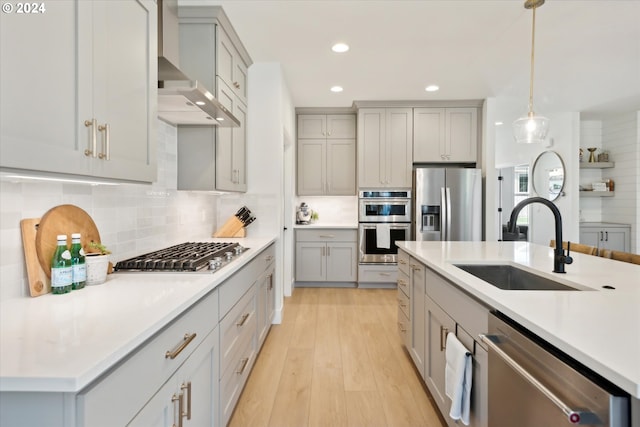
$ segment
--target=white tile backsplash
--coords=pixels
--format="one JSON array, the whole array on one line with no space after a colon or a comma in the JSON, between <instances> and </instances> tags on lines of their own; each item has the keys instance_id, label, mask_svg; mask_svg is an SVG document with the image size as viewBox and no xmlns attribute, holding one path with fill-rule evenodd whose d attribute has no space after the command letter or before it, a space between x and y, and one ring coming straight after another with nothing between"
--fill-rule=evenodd
<instances>
[{"instance_id":1,"label":"white tile backsplash","mask_svg":"<svg viewBox=\"0 0 640 427\"><path fill-rule=\"evenodd\" d=\"M29 295L19 221L24 218L40 217L53 207L62 204L74 204L87 211L97 225L102 241L114 254L110 257L113 262L184 241L207 238L216 227L216 214L218 195L206 193L177 191L177 128L158 120L158 180L152 184L124 184L116 186L98 186L40 181L26 182L1 181L0 189L0 300Z\"/></svg>"}]
</instances>

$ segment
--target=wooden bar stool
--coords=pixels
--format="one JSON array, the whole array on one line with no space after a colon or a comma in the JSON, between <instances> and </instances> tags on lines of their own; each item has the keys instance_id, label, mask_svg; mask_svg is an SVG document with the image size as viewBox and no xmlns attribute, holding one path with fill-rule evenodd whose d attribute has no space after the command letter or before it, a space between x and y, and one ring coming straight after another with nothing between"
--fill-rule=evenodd
<instances>
[{"instance_id":1,"label":"wooden bar stool","mask_svg":"<svg viewBox=\"0 0 640 427\"><path fill-rule=\"evenodd\" d=\"M592 246L578 243L571 242L570 248L571 252L575 252L582 253L590 255L597 255L597 248ZM556 244L555 238L550 241L550 247L555 248ZM563 240L563 249L567 250L567 242Z\"/></svg>"}]
</instances>

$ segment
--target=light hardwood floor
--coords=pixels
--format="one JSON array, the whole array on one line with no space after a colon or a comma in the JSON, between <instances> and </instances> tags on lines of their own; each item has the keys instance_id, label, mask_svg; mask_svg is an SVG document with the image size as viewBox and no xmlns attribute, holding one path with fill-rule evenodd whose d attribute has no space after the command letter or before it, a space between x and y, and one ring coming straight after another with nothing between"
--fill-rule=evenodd
<instances>
[{"instance_id":1,"label":"light hardwood floor","mask_svg":"<svg viewBox=\"0 0 640 427\"><path fill-rule=\"evenodd\" d=\"M396 290L383 289L307 288L296 288L292 297L286 298L282 324L272 326L230 422L229 427L348 427L419 427L444 427L443 422L400 340L396 327L397 309Z\"/></svg>"}]
</instances>

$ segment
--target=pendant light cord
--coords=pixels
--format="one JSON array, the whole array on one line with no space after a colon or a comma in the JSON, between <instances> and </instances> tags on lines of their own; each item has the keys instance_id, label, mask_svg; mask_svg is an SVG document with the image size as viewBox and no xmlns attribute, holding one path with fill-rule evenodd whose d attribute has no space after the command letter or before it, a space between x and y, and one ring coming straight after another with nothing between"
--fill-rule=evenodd
<instances>
[{"instance_id":1,"label":"pendant light cord","mask_svg":"<svg viewBox=\"0 0 640 427\"><path fill-rule=\"evenodd\" d=\"M533 109L533 92L534 70L534 60L535 38L535 26L536 6L533 7L532 31L531 54L530 84L529 105L529 116L534 116Z\"/></svg>"}]
</instances>

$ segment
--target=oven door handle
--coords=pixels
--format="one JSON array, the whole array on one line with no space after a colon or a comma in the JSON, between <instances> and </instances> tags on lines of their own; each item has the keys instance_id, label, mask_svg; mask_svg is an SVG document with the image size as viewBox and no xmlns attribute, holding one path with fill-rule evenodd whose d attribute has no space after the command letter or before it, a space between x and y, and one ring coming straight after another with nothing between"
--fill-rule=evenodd
<instances>
[{"instance_id":1,"label":"oven door handle","mask_svg":"<svg viewBox=\"0 0 640 427\"><path fill-rule=\"evenodd\" d=\"M479 338L501 359L528 382L544 395L567 416L569 423L574 424L582 424L595 425L602 424L597 415L592 412L581 410L572 410L569 406L518 363L508 355L496 344L503 337L496 335L490 335L480 334Z\"/></svg>"}]
</instances>

